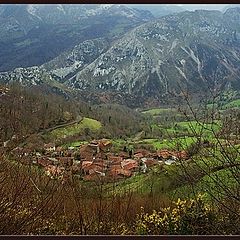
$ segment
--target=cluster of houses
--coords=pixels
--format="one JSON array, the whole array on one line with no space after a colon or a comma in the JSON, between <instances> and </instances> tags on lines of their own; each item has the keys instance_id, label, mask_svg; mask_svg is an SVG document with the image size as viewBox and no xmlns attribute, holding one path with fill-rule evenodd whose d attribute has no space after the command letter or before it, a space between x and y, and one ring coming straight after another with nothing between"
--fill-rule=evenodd
<instances>
[{"instance_id":1,"label":"cluster of houses","mask_svg":"<svg viewBox=\"0 0 240 240\"><path fill-rule=\"evenodd\" d=\"M112 148L112 144L109 140L103 139L101 140L94 140L88 144L82 145L78 148L71 147L67 149L63 149L62 147L57 147L53 144L49 143L44 145L45 154L43 154L19 147L12 150L12 156L25 164L35 164L43 167L47 175L48 175L52 178L59 178L65 180L71 178L73 174L79 176L85 180L90 181L101 179L105 181L113 181L132 176L139 172L146 173L151 166L162 164L172 164L181 159L184 160L188 158L187 153L184 151L177 152L165 150L160 150L155 152L151 152L145 149L137 149L133 152L123 151L116 153L111 152Z\"/></svg>"}]
</instances>

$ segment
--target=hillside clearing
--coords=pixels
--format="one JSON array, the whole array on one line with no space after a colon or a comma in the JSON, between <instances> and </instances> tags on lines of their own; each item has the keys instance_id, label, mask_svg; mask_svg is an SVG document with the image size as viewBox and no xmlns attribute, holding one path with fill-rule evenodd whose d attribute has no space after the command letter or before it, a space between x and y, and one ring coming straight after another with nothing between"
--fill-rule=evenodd
<instances>
[{"instance_id":1,"label":"hillside clearing","mask_svg":"<svg viewBox=\"0 0 240 240\"><path fill-rule=\"evenodd\" d=\"M100 122L94 119L84 117L82 121L80 122L64 128L60 128L52 131L49 133L50 137L57 138L57 139L64 138L77 134L84 133L82 132L86 129L89 129L90 131L95 132L101 129L102 125Z\"/></svg>"}]
</instances>

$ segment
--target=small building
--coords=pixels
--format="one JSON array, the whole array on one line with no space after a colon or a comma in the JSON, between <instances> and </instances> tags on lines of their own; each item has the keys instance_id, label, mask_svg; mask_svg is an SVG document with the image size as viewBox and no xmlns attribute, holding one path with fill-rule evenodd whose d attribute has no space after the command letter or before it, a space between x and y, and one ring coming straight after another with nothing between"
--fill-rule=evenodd
<instances>
[{"instance_id":1,"label":"small building","mask_svg":"<svg viewBox=\"0 0 240 240\"><path fill-rule=\"evenodd\" d=\"M134 155L139 154L143 155L143 157L149 157L151 155L150 151L149 151L145 149L137 149L136 148L135 153Z\"/></svg>"},{"instance_id":2,"label":"small building","mask_svg":"<svg viewBox=\"0 0 240 240\"><path fill-rule=\"evenodd\" d=\"M181 160L185 160L189 158L188 153L185 151L179 151L181 152L176 152L178 153L174 154L175 157Z\"/></svg>"},{"instance_id":3,"label":"small building","mask_svg":"<svg viewBox=\"0 0 240 240\"><path fill-rule=\"evenodd\" d=\"M87 145L83 145L82 147L81 145L80 152L79 150L81 160L86 161L84 160L88 161L92 161L93 157L93 155L94 151Z\"/></svg>"},{"instance_id":4,"label":"small building","mask_svg":"<svg viewBox=\"0 0 240 240\"><path fill-rule=\"evenodd\" d=\"M173 159L167 159L165 162L166 165L171 165L177 161Z\"/></svg>"},{"instance_id":5,"label":"small building","mask_svg":"<svg viewBox=\"0 0 240 240\"><path fill-rule=\"evenodd\" d=\"M158 150L157 152L157 156L159 160L165 160L171 158L171 157L173 154L174 153L168 150Z\"/></svg>"},{"instance_id":6,"label":"small building","mask_svg":"<svg viewBox=\"0 0 240 240\"><path fill-rule=\"evenodd\" d=\"M123 158L119 156L109 155L108 156L108 161L113 165L121 164L121 163L123 160Z\"/></svg>"},{"instance_id":7,"label":"small building","mask_svg":"<svg viewBox=\"0 0 240 240\"><path fill-rule=\"evenodd\" d=\"M61 152L64 150L63 147L59 146L57 147L56 148L56 152L60 153Z\"/></svg>"},{"instance_id":8,"label":"small building","mask_svg":"<svg viewBox=\"0 0 240 240\"><path fill-rule=\"evenodd\" d=\"M133 173L129 170L122 169L119 165L119 168L115 168L110 170L109 175L110 176L112 177L110 178L117 179L126 177L130 177L132 174Z\"/></svg>"},{"instance_id":9,"label":"small building","mask_svg":"<svg viewBox=\"0 0 240 240\"><path fill-rule=\"evenodd\" d=\"M93 164L89 166L84 169L84 171L86 175L90 174L90 175L96 172L99 173L99 172L104 173L104 171L103 167Z\"/></svg>"},{"instance_id":10,"label":"small building","mask_svg":"<svg viewBox=\"0 0 240 240\"><path fill-rule=\"evenodd\" d=\"M59 165L59 160L55 158L49 158L51 157L47 158L52 162L53 165Z\"/></svg>"},{"instance_id":11,"label":"small building","mask_svg":"<svg viewBox=\"0 0 240 240\"><path fill-rule=\"evenodd\" d=\"M160 162L155 159L151 158L146 158L141 160L146 164L147 168L149 168L155 165L158 165L159 163Z\"/></svg>"},{"instance_id":12,"label":"small building","mask_svg":"<svg viewBox=\"0 0 240 240\"><path fill-rule=\"evenodd\" d=\"M13 156L18 158L27 157L32 155L32 153L31 149L27 148L18 147L14 148L11 152Z\"/></svg>"},{"instance_id":13,"label":"small building","mask_svg":"<svg viewBox=\"0 0 240 240\"><path fill-rule=\"evenodd\" d=\"M139 169L141 172L146 173L147 171L147 166L145 162L143 161L141 161L139 165Z\"/></svg>"},{"instance_id":14,"label":"small building","mask_svg":"<svg viewBox=\"0 0 240 240\"><path fill-rule=\"evenodd\" d=\"M97 160L99 161L94 161L94 165L99 166L105 171L107 170L107 168L111 165L106 162L108 161L102 160Z\"/></svg>"},{"instance_id":15,"label":"small building","mask_svg":"<svg viewBox=\"0 0 240 240\"><path fill-rule=\"evenodd\" d=\"M41 153L37 152L34 154L38 157L41 157Z\"/></svg>"},{"instance_id":16,"label":"small building","mask_svg":"<svg viewBox=\"0 0 240 240\"><path fill-rule=\"evenodd\" d=\"M133 159L140 159L144 157L144 155L140 152L136 153L135 153L133 157L135 158Z\"/></svg>"},{"instance_id":17,"label":"small building","mask_svg":"<svg viewBox=\"0 0 240 240\"><path fill-rule=\"evenodd\" d=\"M99 141L99 147L101 151L106 151L111 150L109 149L113 146L112 145L111 141L110 141L106 139L103 139Z\"/></svg>"},{"instance_id":18,"label":"small building","mask_svg":"<svg viewBox=\"0 0 240 240\"><path fill-rule=\"evenodd\" d=\"M118 156L124 158L122 159L126 159L129 158L129 154L123 151L122 151L118 153Z\"/></svg>"},{"instance_id":19,"label":"small building","mask_svg":"<svg viewBox=\"0 0 240 240\"><path fill-rule=\"evenodd\" d=\"M46 151L51 152L56 150L55 144L53 143L47 143L49 144L44 144L44 147Z\"/></svg>"},{"instance_id":20,"label":"small building","mask_svg":"<svg viewBox=\"0 0 240 240\"><path fill-rule=\"evenodd\" d=\"M121 163L121 167L125 170L129 170L133 172L137 172L139 170L139 166L137 161L132 159L125 159L127 160L123 160Z\"/></svg>"},{"instance_id":21,"label":"small building","mask_svg":"<svg viewBox=\"0 0 240 240\"><path fill-rule=\"evenodd\" d=\"M24 154L23 148L21 147L18 147L14 148L11 152L11 153L14 157L21 158Z\"/></svg>"},{"instance_id":22,"label":"small building","mask_svg":"<svg viewBox=\"0 0 240 240\"><path fill-rule=\"evenodd\" d=\"M97 141L93 141L91 142L87 145L89 149L90 148L91 149L93 154L95 155L100 152L100 150L99 145Z\"/></svg>"},{"instance_id":23,"label":"small building","mask_svg":"<svg viewBox=\"0 0 240 240\"><path fill-rule=\"evenodd\" d=\"M84 168L88 166L92 165L93 161L82 161L81 165L83 169Z\"/></svg>"},{"instance_id":24,"label":"small building","mask_svg":"<svg viewBox=\"0 0 240 240\"><path fill-rule=\"evenodd\" d=\"M86 175L89 174L89 168L93 163L93 161L83 161L81 164L81 168L82 174Z\"/></svg>"}]
</instances>

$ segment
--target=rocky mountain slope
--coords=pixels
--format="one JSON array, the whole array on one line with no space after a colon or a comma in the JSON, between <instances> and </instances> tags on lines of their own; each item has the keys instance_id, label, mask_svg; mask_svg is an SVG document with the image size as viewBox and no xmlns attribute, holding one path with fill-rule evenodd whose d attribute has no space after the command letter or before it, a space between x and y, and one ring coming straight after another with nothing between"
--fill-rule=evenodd
<instances>
[{"instance_id":1,"label":"rocky mountain slope","mask_svg":"<svg viewBox=\"0 0 240 240\"><path fill-rule=\"evenodd\" d=\"M62 83L67 80L71 78L75 74L82 69L87 65L92 62L99 56L108 49L109 43L106 39L102 38L87 40L75 46L71 49L62 53L57 57L50 61L43 64L43 65L24 68L17 68L12 71L0 72L0 82L4 83L8 83L17 81L23 85L28 86L37 85L45 83L51 84L55 83Z\"/></svg>"},{"instance_id":2,"label":"rocky mountain slope","mask_svg":"<svg viewBox=\"0 0 240 240\"><path fill-rule=\"evenodd\" d=\"M143 10L147 10L151 12L155 17L160 17L175 13L186 11L187 10L182 7L178 6L174 4L129 4L126 6L133 8Z\"/></svg>"},{"instance_id":3,"label":"rocky mountain slope","mask_svg":"<svg viewBox=\"0 0 240 240\"><path fill-rule=\"evenodd\" d=\"M224 12L225 12L229 9L231 8L235 8L240 7L240 4L229 4L225 6L222 10Z\"/></svg>"},{"instance_id":4,"label":"rocky mountain slope","mask_svg":"<svg viewBox=\"0 0 240 240\"><path fill-rule=\"evenodd\" d=\"M0 71L7 71L12 70L17 67L28 67L42 64L50 60L79 43L86 40L102 37L108 37L112 39L117 38L130 29L153 18L150 12L142 10L128 8L127 6L122 5L100 4L64 4L12 4L8 5L0 5Z\"/></svg>"},{"instance_id":5,"label":"rocky mountain slope","mask_svg":"<svg viewBox=\"0 0 240 240\"><path fill-rule=\"evenodd\" d=\"M0 74L0 82L19 81L26 85L36 85L43 82L62 88L69 88L75 90L81 90L81 95L90 100L101 102L99 99L114 101L114 94L120 102L135 101L140 104L144 102L159 100L163 102L171 96L181 96L182 91L200 95L214 91L229 89L240 90L240 8L230 8L224 13L217 11L208 11L200 10L192 12L187 11L163 17L138 26L128 32L121 38L114 40L108 37L102 37L84 41L63 52L53 59L39 66L26 68L20 68Z\"/></svg>"},{"instance_id":6,"label":"rocky mountain slope","mask_svg":"<svg viewBox=\"0 0 240 240\"><path fill-rule=\"evenodd\" d=\"M118 41L105 53L101 55L92 63L82 70L66 84L75 88L97 90L107 90L111 89L130 94L139 95L143 97L150 96L163 96L171 93L180 94L180 87L191 92L202 90L206 92L209 88L213 90L229 87L239 88L240 41L240 37L239 33L240 29L239 19L240 15L240 9L230 9L223 14L217 11L205 11L201 10L193 12L186 12L167 16L140 26L131 31Z\"/></svg>"}]
</instances>

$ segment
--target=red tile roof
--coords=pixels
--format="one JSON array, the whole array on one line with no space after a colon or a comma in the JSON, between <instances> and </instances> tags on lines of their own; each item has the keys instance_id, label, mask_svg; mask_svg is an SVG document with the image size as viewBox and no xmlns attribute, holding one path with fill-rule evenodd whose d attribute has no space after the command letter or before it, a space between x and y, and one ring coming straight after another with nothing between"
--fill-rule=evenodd
<instances>
[{"instance_id":1,"label":"red tile roof","mask_svg":"<svg viewBox=\"0 0 240 240\"><path fill-rule=\"evenodd\" d=\"M123 160L121 163L122 168L126 170L133 170L131 171L137 170L139 166L137 161L135 160L129 159L125 159L127 160Z\"/></svg>"},{"instance_id":2,"label":"red tile roof","mask_svg":"<svg viewBox=\"0 0 240 240\"><path fill-rule=\"evenodd\" d=\"M136 160L130 159L126 159L122 161L121 165L123 166L131 163L134 164L138 165L138 162Z\"/></svg>"},{"instance_id":3,"label":"red tile roof","mask_svg":"<svg viewBox=\"0 0 240 240\"><path fill-rule=\"evenodd\" d=\"M158 163L158 161L152 158L150 158L144 161L144 162L148 168L149 167L159 164Z\"/></svg>"},{"instance_id":4,"label":"red tile roof","mask_svg":"<svg viewBox=\"0 0 240 240\"><path fill-rule=\"evenodd\" d=\"M129 154L125 152L119 152L118 155L123 158L125 158L125 159L129 157Z\"/></svg>"},{"instance_id":5,"label":"red tile roof","mask_svg":"<svg viewBox=\"0 0 240 240\"><path fill-rule=\"evenodd\" d=\"M163 159L167 159L171 157L173 154L174 153L168 150L158 150L157 152L157 156L163 158Z\"/></svg>"},{"instance_id":6,"label":"red tile roof","mask_svg":"<svg viewBox=\"0 0 240 240\"><path fill-rule=\"evenodd\" d=\"M99 146L101 150L110 149L108 148L112 147L112 144L109 140L105 139L103 139L99 141Z\"/></svg>"},{"instance_id":7,"label":"red tile roof","mask_svg":"<svg viewBox=\"0 0 240 240\"><path fill-rule=\"evenodd\" d=\"M109 172L114 171L121 169L122 169L121 165L120 164L118 165L111 165L109 169Z\"/></svg>"},{"instance_id":8,"label":"red tile roof","mask_svg":"<svg viewBox=\"0 0 240 240\"><path fill-rule=\"evenodd\" d=\"M147 157L147 156L151 155L150 151L149 151L145 149L136 149L134 152L136 153L133 155L141 153L143 156L143 157Z\"/></svg>"},{"instance_id":9,"label":"red tile roof","mask_svg":"<svg viewBox=\"0 0 240 240\"><path fill-rule=\"evenodd\" d=\"M158 157L162 157L164 159L171 158L169 157L174 156L180 159L187 159L188 157L188 155L186 151L181 151L179 152L175 151L163 150L159 150L158 152L157 150L157 155Z\"/></svg>"},{"instance_id":10,"label":"red tile roof","mask_svg":"<svg viewBox=\"0 0 240 240\"><path fill-rule=\"evenodd\" d=\"M129 170L125 170L121 168L116 169L118 168L114 169L113 168L110 172L110 176L114 178L116 178L114 177L121 175L119 176L130 177L132 174L133 173Z\"/></svg>"},{"instance_id":11,"label":"red tile roof","mask_svg":"<svg viewBox=\"0 0 240 240\"><path fill-rule=\"evenodd\" d=\"M92 160L93 156L93 151L89 148L87 148L89 147L85 145L81 147L80 150L80 155L81 159L90 160Z\"/></svg>"},{"instance_id":12,"label":"red tile roof","mask_svg":"<svg viewBox=\"0 0 240 240\"><path fill-rule=\"evenodd\" d=\"M135 154L134 153L134 158L139 159L143 158L145 156L140 152Z\"/></svg>"},{"instance_id":13,"label":"red tile roof","mask_svg":"<svg viewBox=\"0 0 240 240\"><path fill-rule=\"evenodd\" d=\"M92 165L93 161L83 161L82 164L82 169L83 169L91 165Z\"/></svg>"},{"instance_id":14,"label":"red tile roof","mask_svg":"<svg viewBox=\"0 0 240 240\"><path fill-rule=\"evenodd\" d=\"M102 167L107 167L108 165L106 161L104 160L98 160L94 161L94 164Z\"/></svg>"},{"instance_id":15,"label":"red tile roof","mask_svg":"<svg viewBox=\"0 0 240 240\"><path fill-rule=\"evenodd\" d=\"M120 164L123 160L123 158L119 156L108 156L108 160L112 162L112 164Z\"/></svg>"},{"instance_id":16,"label":"red tile roof","mask_svg":"<svg viewBox=\"0 0 240 240\"><path fill-rule=\"evenodd\" d=\"M89 174L93 173L97 171L104 171L104 167L97 165L93 163L93 164L85 166L83 167L82 165L82 169L83 169L85 173L89 173Z\"/></svg>"},{"instance_id":17,"label":"red tile roof","mask_svg":"<svg viewBox=\"0 0 240 240\"><path fill-rule=\"evenodd\" d=\"M186 151L182 151L174 153L174 156L180 159L188 159L188 155Z\"/></svg>"}]
</instances>

